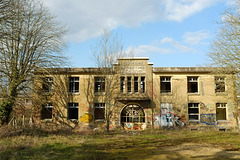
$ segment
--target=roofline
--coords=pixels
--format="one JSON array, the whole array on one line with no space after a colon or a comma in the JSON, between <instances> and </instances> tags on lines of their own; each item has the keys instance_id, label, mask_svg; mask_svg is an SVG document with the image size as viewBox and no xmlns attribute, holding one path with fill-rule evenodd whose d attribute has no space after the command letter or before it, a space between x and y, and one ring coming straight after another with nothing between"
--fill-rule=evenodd
<instances>
[{"instance_id":1,"label":"roofline","mask_svg":"<svg viewBox=\"0 0 240 160\"><path fill-rule=\"evenodd\" d=\"M35 70L34 73L35 74L68 74L75 73L73 74L78 73L83 73L87 74L88 73L101 73L101 72L103 68L39 68Z\"/></svg>"},{"instance_id":2,"label":"roofline","mask_svg":"<svg viewBox=\"0 0 240 160\"><path fill-rule=\"evenodd\" d=\"M186 74L186 72L191 73L210 73L214 71L214 67L153 67L153 72L156 73L181 73L185 72Z\"/></svg>"},{"instance_id":3,"label":"roofline","mask_svg":"<svg viewBox=\"0 0 240 160\"><path fill-rule=\"evenodd\" d=\"M123 57L116 59L119 60L125 60L129 59L134 60L149 60L149 57Z\"/></svg>"}]
</instances>

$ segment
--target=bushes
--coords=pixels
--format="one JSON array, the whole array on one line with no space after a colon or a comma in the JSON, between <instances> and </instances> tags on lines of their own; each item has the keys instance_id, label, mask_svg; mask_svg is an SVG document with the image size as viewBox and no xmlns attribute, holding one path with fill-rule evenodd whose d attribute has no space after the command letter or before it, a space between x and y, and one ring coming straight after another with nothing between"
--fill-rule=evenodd
<instances>
[{"instance_id":1,"label":"bushes","mask_svg":"<svg viewBox=\"0 0 240 160\"><path fill-rule=\"evenodd\" d=\"M0 104L0 123L3 124L7 122L8 122L9 117L12 110L12 103L9 101L2 101Z\"/></svg>"}]
</instances>

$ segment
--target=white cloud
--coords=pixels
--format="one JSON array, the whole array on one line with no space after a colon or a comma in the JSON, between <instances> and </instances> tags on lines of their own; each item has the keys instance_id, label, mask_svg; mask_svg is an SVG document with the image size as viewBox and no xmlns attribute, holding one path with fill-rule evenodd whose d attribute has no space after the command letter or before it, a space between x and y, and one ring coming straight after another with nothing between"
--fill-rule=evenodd
<instances>
[{"instance_id":1,"label":"white cloud","mask_svg":"<svg viewBox=\"0 0 240 160\"><path fill-rule=\"evenodd\" d=\"M168 44L170 45L170 49L171 48L177 51L177 52L186 53L187 53L193 50L193 49L187 46L182 44L179 42L174 40L174 39L167 37L163 38L160 42L163 44Z\"/></svg>"},{"instance_id":2,"label":"white cloud","mask_svg":"<svg viewBox=\"0 0 240 160\"><path fill-rule=\"evenodd\" d=\"M168 0L164 2L166 6L165 12L169 20L177 21L181 21L186 18L194 14L195 13L199 12L208 7L212 5L217 2L222 1L220 0Z\"/></svg>"},{"instance_id":3,"label":"white cloud","mask_svg":"<svg viewBox=\"0 0 240 160\"><path fill-rule=\"evenodd\" d=\"M139 56L143 55L145 56L151 53L158 54L168 54L172 52L172 50L166 48L162 48L158 46L154 46L153 44L150 44L146 45L140 45L137 47L131 46L126 49L126 52L129 53L133 52L134 56Z\"/></svg>"},{"instance_id":4,"label":"white cloud","mask_svg":"<svg viewBox=\"0 0 240 160\"><path fill-rule=\"evenodd\" d=\"M182 37L183 39L180 41L174 39L170 37L165 37L160 40L156 40L149 44L143 44L136 47L132 46L126 49L126 52L133 52L135 56L138 56L150 54L181 54L192 53L196 53L198 54L203 52L198 48L201 46L206 46L208 45L208 41L207 41L210 37L210 32L205 30L199 30L201 31L192 32L188 32L184 33Z\"/></svg>"},{"instance_id":5,"label":"white cloud","mask_svg":"<svg viewBox=\"0 0 240 160\"><path fill-rule=\"evenodd\" d=\"M128 47L126 50L127 53L129 53L133 52L134 55L137 56L152 54L164 54L181 53L195 53L195 49L183 44L182 43L177 41L172 38L168 37L166 37L158 41L153 41L153 43L149 44L143 44L136 47L132 46Z\"/></svg>"},{"instance_id":6,"label":"white cloud","mask_svg":"<svg viewBox=\"0 0 240 160\"><path fill-rule=\"evenodd\" d=\"M114 29L120 26L125 27L133 27L140 26L142 23L151 22L162 20L181 21L197 12L201 11L206 8L218 2L220 0L147 0L131 0L127 1L117 0L66 0L42 0L44 3L57 18L67 26L70 30L67 39L71 42L75 42L84 41L89 39L100 35L103 29Z\"/></svg>"},{"instance_id":7,"label":"white cloud","mask_svg":"<svg viewBox=\"0 0 240 160\"><path fill-rule=\"evenodd\" d=\"M186 32L183 36L183 38L184 42L192 45L202 44L203 42L203 40L211 38L210 33L209 31L203 30L199 30L201 31L191 32Z\"/></svg>"}]
</instances>

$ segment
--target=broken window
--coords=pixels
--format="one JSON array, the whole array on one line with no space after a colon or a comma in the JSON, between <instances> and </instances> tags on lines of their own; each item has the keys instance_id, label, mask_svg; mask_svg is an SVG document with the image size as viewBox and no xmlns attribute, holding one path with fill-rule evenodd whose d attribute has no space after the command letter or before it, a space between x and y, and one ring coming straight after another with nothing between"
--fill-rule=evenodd
<instances>
[{"instance_id":1,"label":"broken window","mask_svg":"<svg viewBox=\"0 0 240 160\"><path fill-rule=\"evenodd\" d=\"M53 89L53 78L51 77L46 77L43 79L42 88L44 92L51 92Z\"/></svg>"},{"instance_id":2,"label":"broken window","mask_svg":"<svg viewBox=\"0 0 240 160\"><path fill-rule=\"evenodd\" d=\"M135 93L138 92L138 77L134 77L134 91Z\"/></svg>"},{"instance_id":3,"label":"broken window","mask_svg":"<svg viewBox=\"0 0 240 160\"><path fill-rule=\"evenodd\" d=\"M225 92L225 78L223 77L215 77L215 92Z\"/></svg>"},{"instance_id":4,"label":"broken window","mask_svg":"<svg viewBox=\"0 0 240 160\"><path fill-rule=\"evenodd\" d=\"M120 80L121 81L120 84L120 91L123 92L124 92L125 88L125 77L121 77Z\"/></svg>"},{"instance_id":5,"label":"broken window","mask_svg":"<svg viewBox=\"0 0 240 160\"><path fill-rule=\"evenodd\" d=\"M198 77L188 77L188 93L198 93Z\"/></svg>"},{"instance_id":6,"label":"broken window","mask_svg":"<svg viewBox=\"0 0 240 160\"><path fill-rule=\"evenodd\" d=\"M226 105L228 104L224 103L216 103L216 120L227 120L226 115Z\"/></svg>"},{"instance_id":7,"label":"broken window","mask_svg":"<svg viewBox=\"0 0 240 160\"><path fill-rule=\"evenodd\" d=\"M74 93L79 92L79 77L69 77L69 92Z\"/></svg>"},{"instance_id":8,"label":"broken window","mask_svg":"<svg viewBox=\"0 0 240 160\"><path fill-rule=\"evenodd\" d=\"M105 103L95 103L94 106L94 116L95 120L104 120L105 118Z\"/></svg>"},{"instance_id":9,"label":"broken window","mask_svg":"<svg viewBox=\"0 0 240 160\"><path fill-rule=\"evenodd\" d=\"M167 93L171 92L171 77L161 77L160 80L160 92L163 93Z\"/></svg>"},{"instance_id":10,"label":"broken window","mask_svg":"<svg viewBox=\"0 0 240 160\"><path fill-rule=\"evenodd\" d=\"M95 87L94 92L105 92L105 78L103 77L95 77Z\"/></svg>"},{"instance_id":11,"label":"broken window","mask_svg":"<svg viewBox=\"0 0 240 160\"><path fill-rule=\"evenodd\" d=\"M127 105L129 106L125 107L121 113L121 122L127 122L132 123L137 122L135 123L145 122L145 115L143 110L140 106L136 105Z\"/></svg>"},{"instance_id":12,"label":"broken window","mask_svg":"<svg viewBox=\"0 0 240 160\"><path fill-rule=\"evenodd\" d=\"M141 77L141 84L140 85L142 94L143 93L145 93L145 77Z\"/></svg>"},{"instance_id":13,"label":"broken window","mask_svg":"<svg viewBox=\"0 0 240 160\"><path fill-rule=\"evenodd\" d=\"M44 120L45 119L52 119L52 110L53 106L52 108L52 103L47 103L42 106L42 111L41 116L43 117L40 117Z\"/></svg>"},{"instance_id":14,"label":"broken window","mask_svg":"<svg viewBox=\"0 0 240 160\"><path fill-rule=\"evenodd\" d=\"M198 121L199 119L199 103L189 103L188 105L188 109L189 121Z\"/></svg>"},{"instance_id":15,"label":"broken window","mask_svg":"<svg viewBox=\"0 0 240 160\"><path fill-rule=\"evenodd\" d=\"M78 109L79 111L78 103L68 103L68 119L73 120L78 120Z\"/></svg>"},{"instance_id":16,"label":"broken window","mask_svg":"<svg viewBox=\"0 0 240 160\"><path fill-rule=\"evenodd\" d=\"M127 91L128 93L131 92L131 77L127 77Z\"/></svg>"}]
</instances>

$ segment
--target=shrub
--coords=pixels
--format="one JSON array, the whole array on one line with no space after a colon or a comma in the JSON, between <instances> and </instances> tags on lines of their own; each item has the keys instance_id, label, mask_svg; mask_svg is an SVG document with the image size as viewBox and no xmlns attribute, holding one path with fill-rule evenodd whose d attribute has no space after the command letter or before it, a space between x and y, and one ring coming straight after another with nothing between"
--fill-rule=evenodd
<instances>
[{"instance_id":1,"label":"shrub","mask_svg":"<svg viewBox=\"0 0 240 160\"><path fill-rule=\"evenodd\" d=\"M7 122L8 122L9 117L12 109L12 103L9 101L2 101L0 104L0 118L1 124L3 124Z\"/></svg>"}]
</instances>

